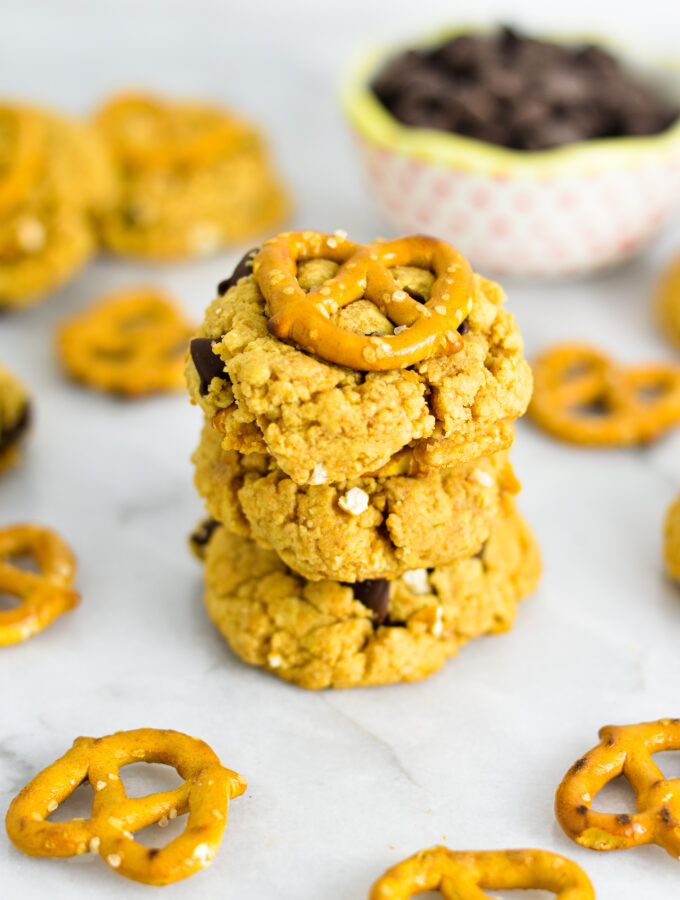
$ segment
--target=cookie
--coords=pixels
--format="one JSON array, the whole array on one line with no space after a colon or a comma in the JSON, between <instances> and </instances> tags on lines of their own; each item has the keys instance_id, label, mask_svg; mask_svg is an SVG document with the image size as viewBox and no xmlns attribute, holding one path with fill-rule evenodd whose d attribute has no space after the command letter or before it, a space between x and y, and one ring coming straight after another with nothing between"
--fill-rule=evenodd
<instances>
[{"instance_id":1,"label":"cookie","mask_svg":"<svg viewBox=\"0 0 680 900\"><path fill-rule=\"evenodd\" d=\"M160 289L151 286L119 290L105 296L92 306L65 321L58 330L56 344L58 357L63 367L72 378L94 388L131 397L136 397L160 391L181 389L183 382L184 358L193 328L175 301Z\"/></svg>"},{"instance_id":2,"label":"cookie","mask_svg":"<svg viewBox=\"0 0 680 900\"><path fill-rule=\"evenodd\" d=\"M96 123L114 156L122 183L118 206L99 219L101 238L108 249L119 254L172 260L212 254L223 247L269 230L287 214L288 200L269 159L267 147L252 125L224 110L203 103L173 102L149 96L133 94L114 97L96 115Z\"/></svg>"},{"instance_id":3,"label":"cookie","mask_svg":"<svg viewBox=\"0 0 680 900\"><path fill-rule=\"evenodd\" d=\"M18 461L20 446L30 425L31 414L28 396L22 384L10 371L0 364L0 475Z\"/></svg>"},{"instance_id":4,"label":"cookie","mask_svg":"<svg viewBox=\"0 0 680 900\"><path fill-rule=\"evenodd\" d=\"M680 497L678 497L669 510L665 522L665 532L664 555L667 571L670 576L680 581Z\"/></svg>"},{"instance_id":5,"label":"cookie","mask_svg":"<svg viewBox=\"0 0 680 900\"><path fill-rule=\"evenodd\" d=\"M512 422L526 411L532 388L531 371L523 355L523 341L513 318L503 307L505 296L500 286L476 274L469 315L459 329L463 349L450 355L430 357L404 369L365 372L330 363L272 335L268 329L268 310L255 277L247 274L234 284L228 279L224 293L211 303L200 331L201 350L211 341L210 353L192 354L187 363L187 380L192 400L199 404L223 437L223 447L245 453L267 453L274 457L278 466L299 485L342 481L364 475L410 474L438 467L452 466L508 448L513 440ZM376 336L394 335L394 324L372 303L362 298L332 313L331 320L347 331ZM406 295L427 301L435 279L430 270L409 266L389 270ZM338 264L328 259L310 259L297 265L297 278L304 291L321 287L338 272Z\"/></svg>"},{"instance_id":6,"label":"cookie","mask_svg":"<svg viewBox=\"0 0 680 900\"><path fill-rule=\"evenodd\" d=\"M659 324L663 333L676 347L680 349L680 254L667 266L656 288L656 311Z\"/></svg>"},{"instance_id":7,"label":"cookie","mask_svg":"<svg viewBox=\"0 0 680 900\"><path fill-rule=\"evenodd\" d=\"M0 110L0 310L23 308L36 302L68 281L92 256L97 247L91 217L114 204L116 189L115 177L106 149L96 134L86 125L42 109L5 104Z\"/></svg>"},{"instance_id":8,"label":"cookie","mask_svg":"<svg viewBox=\"0 0 680 900\"><path fill-rule=\"evenodd\" d=\"M374 478L366 477L323 485L297 485L278 468L270 456L221 449L219 435L207 424L194 456L196 488L206 501L207 511L230 530L255 540L263 549L273 549L289 567L310 580L328 579L353 582L381 578L393 578L409 570L440 566L476 554L499 518L513 511L519 486L504 451L454 468L441 468L421 477L397 476Z\"/></svg>"},{"instance_id":9,"label":"cookie","mask_svg":"<svg viewBox=\"0 0 680 900\"><path fill-rule=\"evenodd\" d=\"M534 590L540 575L540 560L536 543L526 523L515 513L499 524L478 555L445 567L412 571L392 581L377 580L349 585L331 581L310 582L293 573L274 552L262 550L255 542L217 527L209 541L205 557L206 606L211 619L239 657L251 665L261 666L287 681L309 689L338 688L418 681L437 671L463 644L481 635L506 631L512 626L519 600Z\"/></svg>"}]
</instances>

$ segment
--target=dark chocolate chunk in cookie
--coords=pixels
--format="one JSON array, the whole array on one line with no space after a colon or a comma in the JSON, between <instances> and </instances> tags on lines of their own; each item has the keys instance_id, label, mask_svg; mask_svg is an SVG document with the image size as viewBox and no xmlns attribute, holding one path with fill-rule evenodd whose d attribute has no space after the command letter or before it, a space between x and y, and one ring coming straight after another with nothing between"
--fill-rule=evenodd
<instances>
[{"instance_id":1,"label":"dark chocolate chunk in cookie","mask_svg":"<svg viewBox=\"0 0 680 900\"><path fill-rule=\"evenodd\" d=\"M221 523L217 519L209 518L199 524L191 534L189 540L193 549L200 555L209 542L212 536Z\"/></svg>"},{"instance_id":2,"label":"dark chocolate chunk in cookie","mask_svg":"<svg viewBox=\"0 0 680 900\"><path fill-rule=\"evenodd\" d=\"M212 348L214 341L209 338L193 338L190 344L190 354L195 367L200 377L200 392L203 397L208 393L211 381L215 377L228 380L228 376L224 370L224 364L220 356L213 352Z\"/></svg>"},{"instance_id":3,"label":"dark chocolate chunk in cookie","mask_svg":"<svg viewBox=\"0 0 680 900\"><path fill-rule=\"evenodd\" d=\"M260 248L256 247L248 251L242 258L237 265L232 274L229 278L225 279L218 284L217 291L219 296L223 296L230 288L236 285L239 280L252 274L252 266L253 258Z\"/></svg>"},{"instance_id":4,"label":"dark chocolate chunk in cookie","mask_svg":"<svg viewBox=\"0 0 680 900\"><path fill-rule=\"evenodd\" d=\"M390 583L385 579L372 579L351 584L355 598L373 612L373 625L381 625L387 617L390 593Z\"/></svg>"},{"instance_id":5,"label":"dark chocolate chunk in cookie","mask_svg":"<svg viewBox=\"0 0 680 900\"><path fill-rule=\"evenodd\" d=\"M20 440L28 429L31 423L31 405L27 403L24 407L20 415L15 422L0 431L0 455L8 450Z\"/></svg>"}]
</instances>

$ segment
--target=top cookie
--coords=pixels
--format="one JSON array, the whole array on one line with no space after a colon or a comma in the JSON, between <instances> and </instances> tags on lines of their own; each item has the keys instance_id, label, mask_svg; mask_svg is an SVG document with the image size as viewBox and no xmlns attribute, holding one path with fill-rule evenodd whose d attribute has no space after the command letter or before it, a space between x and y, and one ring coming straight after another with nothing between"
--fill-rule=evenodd
<instances>
[{"instance_id":1,"label":"top cookie","mask_svg":"<svg viewBox=\"0 0 680 900\"><path fill-rule=\"evenodd\" d=\"M525 412L532 390L531 371L523 356L523 341L513 318L503 307L505 296L500 286L478 275L470 276L469 312L458 329L462 348L399 368L367 372L330 362L270 333L268 325L270 310L257 281L244 259L230 279L220 285L220 295L211 305L187 361L187 380L193 401L199 403L223 437L224 449L271 454L284 472L298 484L333 482L366 474L409 474L464 462L508 447L512 441L512 422ZM344 331L379 339L404 331L373 302L361 297L329 313L328 320ZM320 296L345 273L348 263L339 266L334 248L345 241L344 235L326 236L306 232L327 243L327 253L297 261L296 278L302 291ZM410 304L429 302L436 274L420 265L398 265L385 270Z\"/></svg>"}]
</instances>

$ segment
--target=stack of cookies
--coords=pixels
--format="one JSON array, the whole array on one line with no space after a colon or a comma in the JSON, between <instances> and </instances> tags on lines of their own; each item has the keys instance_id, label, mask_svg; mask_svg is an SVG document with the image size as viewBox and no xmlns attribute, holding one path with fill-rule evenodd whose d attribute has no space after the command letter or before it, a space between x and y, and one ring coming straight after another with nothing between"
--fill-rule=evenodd
<instances>
[{"instance_id":1,"label":"stack of cookies","mask_svg":"<svg viewBox=\"0 0 680 900\"><path fill-rule=\"evenodd\" d=\"M410 238L361 246L341 234L303 232L281 234L244 258L231 277L222 283L188 355L187 380L192 398L205 412L205 426L195 455L196 483L211 517L192 537L205 560L206 604L211 618L239 657L306 688L342 687L418 680L434 672L467 640L511 627L518 601L535 587L541 566L534 538L514 509L518 485L508 459L515 419L524 413L532 390L531 370L524 358L522 339L498 285L475 274L453 248L429 238Z\"/></svg>"}]
</instances>

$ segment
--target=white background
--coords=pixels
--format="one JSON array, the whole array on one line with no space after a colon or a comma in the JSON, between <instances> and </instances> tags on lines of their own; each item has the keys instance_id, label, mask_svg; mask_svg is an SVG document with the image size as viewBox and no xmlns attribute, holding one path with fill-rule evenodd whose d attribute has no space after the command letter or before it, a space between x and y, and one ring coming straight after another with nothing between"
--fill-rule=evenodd
<instances>
[{"instance_id":1,"label":"white background","mask_svg":"<svg viewBox=\"0 0 680 900\"><path fill-rule=\"evenodd\" d=\"M20 373L36 397L37 420L24 465L0 482L0 524L33 519L59 528L79 554L82 607L27 644L0 651L0 811L31 776L66 750L75 736L143 726L170 727L201 736L250 783L246 795L232 804L224 843L213 865L202 874L165 890L164 897L236 900L360 900L383 869L421 847L445 841L453 848L545 847L568 855L587 868L601 900L669 900L678 896L680 865L656 847L604 855L581 849L561 833L552 814L553 792L570 763L595 743L598 726L678 715L680 591L665 580L660 562L661 524L665 508L680 487L680 433L647 449L592 453L550 441L522 423L513 456L524 487L520 505L539 536L546 567L541 589L522 606L514 632L472 643L439 674L418 685L308 694L239 663L207 622L201 604L201 572L185 548L185 536L200 513L188 457L197 440L200 418L183 394L127 404L66 384L54 363L51 340L54 324L112 286L155 279L173 290L197 320L240 253L169 269L100 261L42 307L0 322L0 357ZM297 202L296 226L346 230L359 241L387 232L368 201L336 100L337 75L352 49L376 41L419 34L448 21L505 19L530 26L605 33L671 56L679 55L680 5L667 3L537 2L474 3L474 13L454 2L177 2L3 2L0 6L0 82L2 92L86 112L109 90L132 85L210 97L233 104L266 126ZM633 264L605 276L563 285L507 285L530 355L551 341L572 337L590 339L630 361L673 356L655 331L649 312L650 291L660 264L680 243L678 225ZM123 880L94 857L71 861L27 859L0 836L0 897L143 897L151 889ZM128 783L145 793L150 781L131 771ZM677 760L664 760L668 774L680 774ZM626 793L609 793L619 811Z\"/></svg>"}]
</instances>

